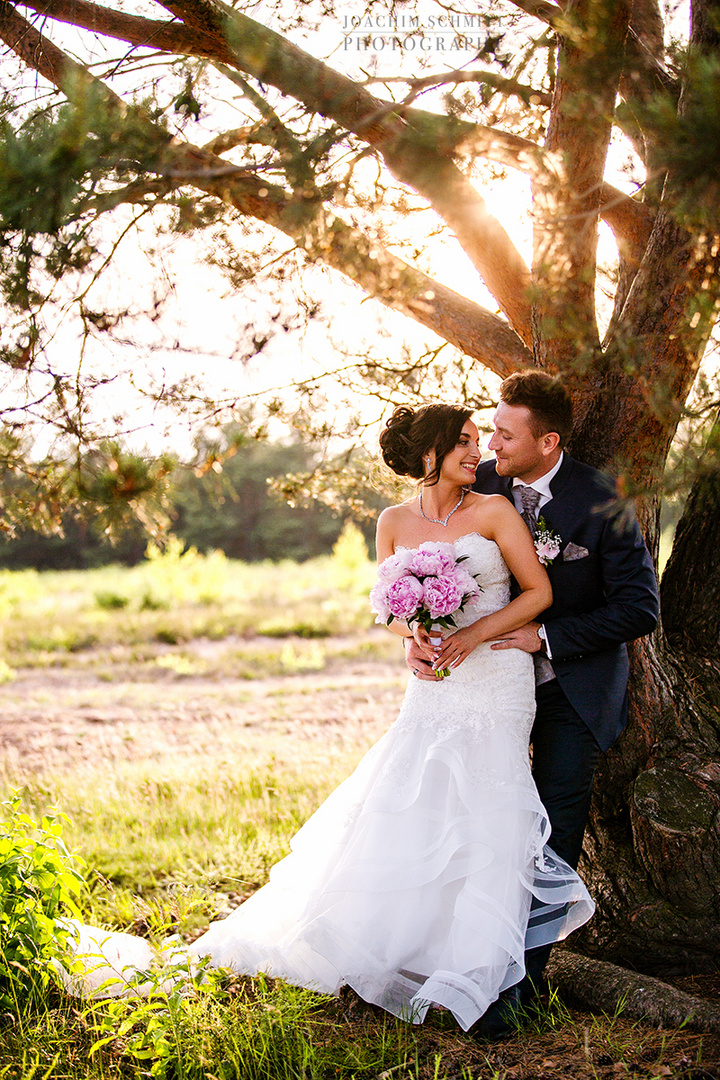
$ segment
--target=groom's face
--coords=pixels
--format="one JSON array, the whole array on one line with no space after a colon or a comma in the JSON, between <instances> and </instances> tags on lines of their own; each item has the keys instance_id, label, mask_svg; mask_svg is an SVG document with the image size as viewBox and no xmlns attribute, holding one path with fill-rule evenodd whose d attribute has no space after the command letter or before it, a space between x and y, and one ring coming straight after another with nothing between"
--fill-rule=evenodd
<instances>
[{"instance_id":1,"label":"groom's face","mask_svg":"<svg viewBox=\"0 0 720 1080\"><path fill-rule=\"evenodd\" d=\"M495 430L488 447L496 454L496 471L500 476L517 478L526 483L532 483L551 469L558 459L557 436L542 435L538 438L533 434L530 411L524 406L510 406L501 400L495 413L494 422Z\"/></svg>"}]
</instances>

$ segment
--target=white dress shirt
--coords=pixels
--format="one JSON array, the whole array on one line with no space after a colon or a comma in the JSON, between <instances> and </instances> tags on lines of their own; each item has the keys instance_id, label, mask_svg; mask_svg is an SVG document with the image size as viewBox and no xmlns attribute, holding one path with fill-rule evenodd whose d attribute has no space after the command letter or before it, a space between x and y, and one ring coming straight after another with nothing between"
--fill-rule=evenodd
<instances>
[{"instance_id":1,"label":"white dress shirt","mask_svg":"<svg viewBox=\"0 0 720 1080\"><path fill-rule=\"evenodd\" d=\"M562 451L557 462L549 471L539 478L528 484L517 478L513 478L513 488L512 493L515 506L521 514L523 510L520 493L516 490L520 486L532 487L540 496L538 504L538 515L543 506L552 499L552 495L550 487L551 481L559 470L563 461L564 453Z\"/></svg>"}]
</instances>

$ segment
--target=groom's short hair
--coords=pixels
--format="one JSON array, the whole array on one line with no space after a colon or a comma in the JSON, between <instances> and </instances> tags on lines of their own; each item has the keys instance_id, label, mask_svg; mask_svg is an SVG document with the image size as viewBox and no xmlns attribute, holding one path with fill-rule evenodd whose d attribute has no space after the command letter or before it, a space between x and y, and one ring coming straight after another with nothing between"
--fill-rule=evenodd
<instances>
[{"instance_id":1,"label":"groom's short hair","mask_svg":"<svg viewBox=\"0 0 720 1080\"><path fill-rule=\"evenodd\" d=\"M501 400L510 406L521 406L527 408L531 415L531 429L536 439L550 432L558 433L561 446L565 446L571 435L573 423L573 409L571 397L567 389L560 379L538 370L529 369L516 372L505 379L501 385L500 392Z\"/></svg>"}]
</instances>

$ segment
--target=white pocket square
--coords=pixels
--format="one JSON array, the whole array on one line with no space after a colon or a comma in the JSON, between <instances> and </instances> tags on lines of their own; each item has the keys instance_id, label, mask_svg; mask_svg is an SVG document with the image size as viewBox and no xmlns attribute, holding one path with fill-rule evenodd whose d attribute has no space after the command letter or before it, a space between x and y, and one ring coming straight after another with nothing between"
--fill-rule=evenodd
<instances>
[{"instance_id":1,"label":"white pocket square","mask_svg":"<svg viewBox=\"0 0 720 1080\"><path fill-rule=\"evenodd\" d=\"M589 551L584 547L569 542L562 552L563 561L576 561L588 557Z\"/></svg>"}]
</instances>

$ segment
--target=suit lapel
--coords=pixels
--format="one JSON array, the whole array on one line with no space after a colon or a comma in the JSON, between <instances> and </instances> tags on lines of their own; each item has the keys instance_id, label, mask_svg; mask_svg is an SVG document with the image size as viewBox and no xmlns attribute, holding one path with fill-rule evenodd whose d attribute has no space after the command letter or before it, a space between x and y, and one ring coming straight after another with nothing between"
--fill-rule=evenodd
<instances>
[{"instance_id":1,"label":"suit lapel","mask_svg":"<svg viewBox=\"0 0 720 1080\"><path fill-rule=\"evenodd\" d=\"M541 508L541 513L549 528L560 535L563 547L567 540L566 533L574 524L578 511L578 499L570 497L572 490L571 478L574 471L574 461L565 453L561 467L551 481L550 486L552 498Z\"/></svg>"},{"instance_id":2,"label":"suit lapel","mask_svg":"<svg viewBox=\"0 0 720 1080\"><path fill-rule=\"evenodd\" d=\"M574 462L565 451L563 457L563 461L558 471L552 479L550 483L551 498L546 505L549 506L556 496L560 495L570 479L573 469Z\"/></svg>"}]
</instances>

